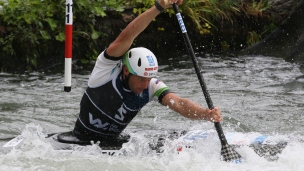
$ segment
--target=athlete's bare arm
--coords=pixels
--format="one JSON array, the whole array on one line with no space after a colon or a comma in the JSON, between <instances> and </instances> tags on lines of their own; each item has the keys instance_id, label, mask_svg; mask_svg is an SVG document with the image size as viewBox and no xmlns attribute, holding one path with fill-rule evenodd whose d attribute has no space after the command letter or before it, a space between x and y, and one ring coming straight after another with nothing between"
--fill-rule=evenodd
<instances>
[{"instance_id":1,"label":"athlete's bare arm","mask_svg":"<svg viewBox=\"0 0 304 171\"><path fill-rule=\"evenodd\" d=\"M128 25L119 35L114 42L111 43L107 49L107 54L114 57L120 57L128 51L132 44L134 39L143 31L160 12L155 6L152 6L152 7L137 17L130 23ZM164 9L172 7L172 4L175 3L178 5L182 4L182 0L160 0L159 3Z\"/></svg>"},{"instance_id":2,"label":"athlete's bare arm","mask_svg":"<svg viewBox=\"0 0 304 171\"><path fill-rule=\"evenodd\" d=\"M162 100L162 104L179 113L185 117L192 119L201 120L203 119L208 121L215 122L221 122L222 120L220 109L216 107L212 110L208 108L204 108L201 106L188 99L180 97L173 93L168 93L170 94L165 95Z\"/></svg>"}]
</instances>

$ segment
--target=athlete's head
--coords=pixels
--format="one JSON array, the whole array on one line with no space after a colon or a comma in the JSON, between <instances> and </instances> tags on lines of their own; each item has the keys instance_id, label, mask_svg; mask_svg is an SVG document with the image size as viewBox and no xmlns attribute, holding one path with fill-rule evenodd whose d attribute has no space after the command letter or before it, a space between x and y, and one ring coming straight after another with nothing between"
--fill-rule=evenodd
<instances>
[{"instance_id":1,"label":"athlete's head","mask_svg":"<svg viewBox=\"0 0 304 171\"><path fill-rule=\"evenodd\" d=\"M134 93L139 94L145 89L147 88L151 79L151 78L155 77L158 71L158 64L157 60L155 56L151 51L147 49L142 47L137 47L139 48L133 48L128 51L124 56L123 58L124 70L124 77L128 84L130 88Z\"/></svg>"}]
</instances>

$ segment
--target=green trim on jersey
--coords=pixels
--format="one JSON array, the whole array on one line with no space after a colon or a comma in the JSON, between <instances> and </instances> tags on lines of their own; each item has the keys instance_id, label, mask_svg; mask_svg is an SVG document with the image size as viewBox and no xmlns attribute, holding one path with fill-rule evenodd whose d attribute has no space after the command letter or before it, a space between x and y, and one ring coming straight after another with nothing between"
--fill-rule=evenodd
<instances>
[{"instance_id":1,"label":"green trim on jersey","mask_svg":"<svg viewBox=\"0 0 304 171\"><path fill-rule=\"evenodd\" d=\"M162 93L167 90L169 90L169 88L168 87L164 87L160 89L155 92L153 96L159 97L161 94Z\"/></svg>"}]
</instances>

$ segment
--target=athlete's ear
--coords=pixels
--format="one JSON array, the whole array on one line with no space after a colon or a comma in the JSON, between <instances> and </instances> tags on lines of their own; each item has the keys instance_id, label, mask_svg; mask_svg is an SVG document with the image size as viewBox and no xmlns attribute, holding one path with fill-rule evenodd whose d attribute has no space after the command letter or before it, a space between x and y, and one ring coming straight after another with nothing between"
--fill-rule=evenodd
<instances>
[{"instance_id":1,"label":"athlete's ear","mask_svg":"<svg viewBox=\"0 0 304 171\"><path fill-rule=\"evenodd\" d=\"M123 74L124 76L128 76L129 74L129 72L126 66L123 66Z\"/></svg>"}]
</instances>

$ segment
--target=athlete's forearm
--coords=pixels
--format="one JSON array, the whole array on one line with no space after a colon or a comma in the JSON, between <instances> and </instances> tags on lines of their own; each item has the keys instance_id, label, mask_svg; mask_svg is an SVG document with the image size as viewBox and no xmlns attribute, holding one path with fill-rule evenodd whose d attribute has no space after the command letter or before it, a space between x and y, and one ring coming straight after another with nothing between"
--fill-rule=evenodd
<instances>
[{"instance_id":1,"label":"athlete's forearm","mask_svg":"<svg viewBox=\"0 0 304 171\"><path fill-rule=\"evenodd\" d=\"M176 105L179 105L176 108L177 112L186 117L191 119L200 120L205 119L203 120L208 120L208 118L207 109L205 109L199 105L195 103L188 99L182 98L180 98Z\"/></svg>"},{"instance_id":2,"label":"athlete's forearm","mask_svg":"<svg viewBox=\"0 0 304 171\"><path fill-rule=\"evenodd\" d=\"M188 99L184 98L182 98L173 93L168 93L170 94L165 95L162 100L162 104L179 113L185 117L192 119L200 120L203 119L208 120L207 115L207 109L202 108L201 106L195 103Z\"/></svg>"},{"instance_id":3,"label":"athlete's forearm","mask_svg":"<svg viewBox=\"0 0 304 171\"><path fill-rule=\"evenodd\" d=\"M192 119L198 120L202 120L202 119L213 122L221 122L222 120L221 114L220 110L216 107L215 108L211 110L208 108L204 108L198 104L186 98L182 98L173 93L168 93L170 94L165 95L162 100L162 104L179 113L185 117Z\"/></svg>"},{"instance_id":4,"label":"athlete's forearm","mask_svg":"<svg viewBox=\"0 0 304 171\"><path fill-rule=\"evenodd\" d=\"M161 11L157 10L155 6L154 6L149 9L137 17L130 23L128 25L120 34L114 42L110 44L110 45L107 50L107 53L111 56L115 57L119 57L126 53L126 52L131 46L135 38L143 31L160 12Z\"/></svg>"},{"instance_id":5,"label":"athlete's forearm","mask_svg":"<svg viewBox=\"0 0 304 171\"><path fill-rule=\"evenodd\" d=\"M180 102L181 110L179 113L188 118L198 120L204 120L212 122L221 122L222 120L221 111L216 106L215 108L211 110L208 108L204 108L198 104L197 104L193 102L188 99L182 98L182 100Z\"/></svg>"}]
</instances>

